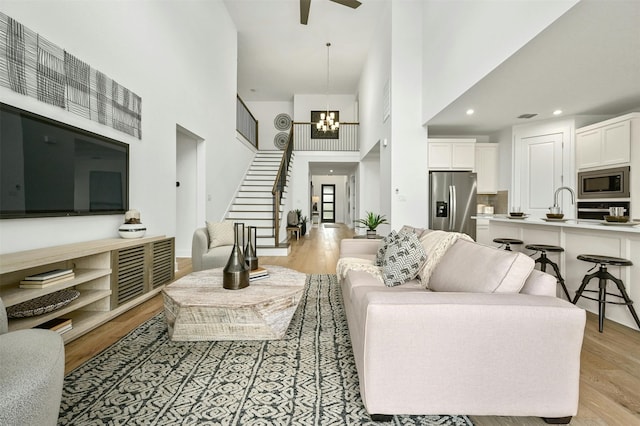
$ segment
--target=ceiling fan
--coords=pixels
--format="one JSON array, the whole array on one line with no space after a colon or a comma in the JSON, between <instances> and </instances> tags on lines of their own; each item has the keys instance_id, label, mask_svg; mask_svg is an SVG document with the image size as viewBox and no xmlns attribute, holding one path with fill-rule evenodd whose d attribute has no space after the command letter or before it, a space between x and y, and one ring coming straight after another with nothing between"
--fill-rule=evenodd
<instances>
[{"instance_id":1,"label":"ceiling fan","mask_svg":"<svg viewBox=\"0 0 640 426\"><path fill-rule=\"evenodd\" d=\"M300 0L300 23L307 26L309 14L311 1L311 0ZM354 9L358 8L362 3L357 0L329 0L331 1Z\"/></svg>"}]
</instances>

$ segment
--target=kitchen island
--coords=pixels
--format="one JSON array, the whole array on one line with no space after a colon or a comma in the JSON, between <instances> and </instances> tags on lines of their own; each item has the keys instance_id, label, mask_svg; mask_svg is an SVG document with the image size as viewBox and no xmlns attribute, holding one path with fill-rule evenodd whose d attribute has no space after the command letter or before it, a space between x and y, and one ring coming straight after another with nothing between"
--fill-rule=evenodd
<instances>
[{"instance_id":1,"label":"kitchen island","mask_svg":"<svg viewBox=\"0 0 640 426\"><path fill-rule=\"evenodd\" d=\"M513 219L503 215L496 215L492 217L485 217L489 222L489 241L499 237L517 238L525 242L521 247L513 246L513 249L529 254L533 253L523 247L528 244L547 244L560 246L565 249L565 253L547 253L548 257L559 265L570 295L574 296L581 283L584 276L595 264L576 259L579 254L595 254L625 258L633 261L633 266L627 267L608 266L609 272L623 280L630 298L635 301L636 310L640 309L640 226L617 225L595 221L574 220L558 221L548 221L538 218ZM627 307L623 305L608 304L606 308L606 318L634 329L639 330ZM597 314L598 310L597 302L580 297L577 305ZM607 290L614 294L618 294L615 284L610 282ZM596 280L592 280L586 288L597 290L598 285ZM558 297L565 297L558 285ZM614 297L608 297L608 300L618 301Z\"/></svg>"}]
</instances>

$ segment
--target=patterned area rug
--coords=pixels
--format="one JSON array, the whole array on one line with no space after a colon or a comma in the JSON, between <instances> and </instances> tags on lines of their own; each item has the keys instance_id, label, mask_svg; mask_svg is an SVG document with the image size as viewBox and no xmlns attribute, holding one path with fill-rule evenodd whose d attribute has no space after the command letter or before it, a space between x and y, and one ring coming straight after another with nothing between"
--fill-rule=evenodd
<instances>
[{"instance_id":1,"label":"patterned area rug","mask_svg":"<svg viewBox=\"0 0 640 426\"><path fill-rule=\"evenodd\" d=\"M265 341L170 342L162 313L154 317L65 377L59 425L177 425L374 425L361 402L356 371L340 289L335 275L310 275L299 307L283 340ZM467 416L394 416L394 425L473 425Z\"/></svg>"}]
</instances>

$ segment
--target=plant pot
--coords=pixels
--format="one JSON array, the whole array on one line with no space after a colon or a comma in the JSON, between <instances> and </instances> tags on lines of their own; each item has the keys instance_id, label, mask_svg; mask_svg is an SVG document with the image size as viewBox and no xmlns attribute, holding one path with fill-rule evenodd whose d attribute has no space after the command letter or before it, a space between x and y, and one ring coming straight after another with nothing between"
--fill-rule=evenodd
<instances>
[{"instance_id":1,"label":"plant pot","mask_svg":"<svg viewBox=\"0 0 640 426\"><path fill-rule=\"evenodd\" d=\"M375 230L367 230L366 233L366 237L370 239L373 239L377 237L377 231Z\"/></svg>"},{"instance_id":2,"label":"plant pot","mask_svg":"<svg viewBox=\"0 0 640 426\"><path fill-rule=\"evenodd\" d=\"M307 231L306 222L302 222L300 226L301 226L301 234L302 236L306 235L306 229Z\"/></svg>"}]
</instances>

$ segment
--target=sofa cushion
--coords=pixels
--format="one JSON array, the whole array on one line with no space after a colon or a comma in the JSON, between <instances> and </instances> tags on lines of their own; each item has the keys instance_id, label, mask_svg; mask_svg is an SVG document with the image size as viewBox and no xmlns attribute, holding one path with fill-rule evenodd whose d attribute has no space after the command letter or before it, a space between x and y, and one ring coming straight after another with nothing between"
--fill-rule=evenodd
<instances>
[{"instance_id":1,"label":"sofa cushion","mask_svg":"<svg viewBox=\"0 0 640 426\"><path fill-rule=\"evenodd\" d=\"M502 250L460 239L448 249L432 273L429 282L429 288L434 291L449 292L502 293L519 293L534 266L534 260L522 253Z\"/></svg>"},{"instance_id":2,"label":"sofa cushion","mask_svg":"<svg viewBox=\"0 0 640 426\"><path fill-rule=\"evenodd\" d=\"M427 258L425 251L416 235L412 233L403 233L394 241L390 243L385 253L382 265L382 274L385 285L390 287L402 284L416 277Z\"/></svg>"},{"instance_id":3,"label":"sofa cushion","mask_svg":"<svg viewBox=\"0 0 640 426\"><path fill-rule=\"evenodd\" d=\"M213 248L221 246L229 245L233 245L235 243L234 230L234 224L228 221L222 222L207 222L206 223L209 236L209 248Z\"/></svg>"},{"instance_id":4,"label":"sofa cushion","mask_svg":"<svg viewBox=\"0 0 640 426\"><path fill-rule=\"evenodd\" d=\"M462 233L452 232L448 232L440 230L425 230L421 236L420 241L427 255L427 259L418 274L419 279L423 288L429 288L429 281L432 273L446 252L457 240L462 239L473 241L468 235Z\"/></svg>"},{"instance_id":5,"label":"sofa cushion","mask_svg":"<svg viewBox=\"0 0 640 426\"><path fill-rule=\"evenodd\" d=\"M390 244L398 239L399 235L394 229L388 235L384 237L378 250L376 254L375 263L378 266L382 266L382 262L383 262L386 251Z\"/></svg>"}]
</instances>

